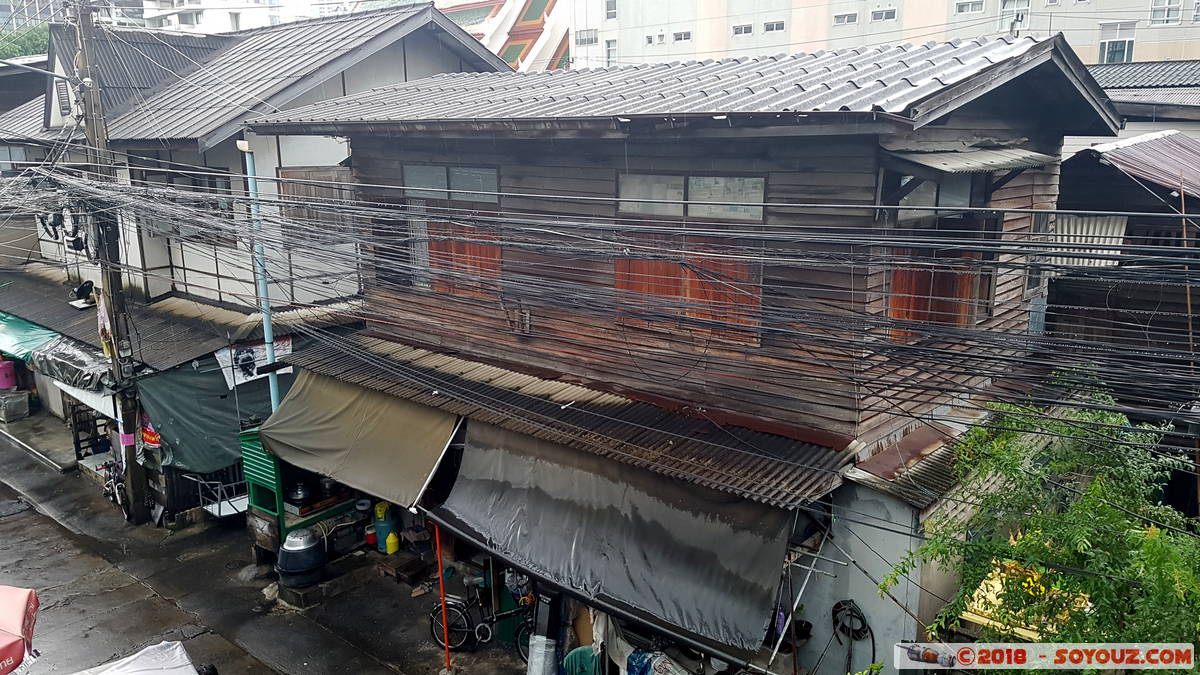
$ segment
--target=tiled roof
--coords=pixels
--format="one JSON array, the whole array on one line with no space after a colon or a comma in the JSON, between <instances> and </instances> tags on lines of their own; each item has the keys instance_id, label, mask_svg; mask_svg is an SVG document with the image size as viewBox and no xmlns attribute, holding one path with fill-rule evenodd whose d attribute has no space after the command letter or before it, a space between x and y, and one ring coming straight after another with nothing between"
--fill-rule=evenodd
<instances>
[{"instance_id":1,"label":"tiled roof","mask_svg":"<svg viewBox=\"0 0 1200 675\"><path fill-rule=\"evenodd\" d=\"M1144 62L1101 64L1090 66L1089 70L1101 86L1106 88L1185 87L1200 87L1200 60L1178 60Z\"/></svg>"},{"instance_id":2,"label":"tiled roof","mask_svg":"<svg viewBox=\"0 0 1200 675\"><path fill-rule=\"evenodd\" d=\"M1114 88L1104 90L1113 102L1169 105L1192 106L1200 106L1200 86L1193 87L1129 88Z\"/></svg>"},{"instance_id":3,"label":"tiled roof","mask_svg":"<svg viewBox=\"0 0 1200 675\"><path fill-rule=\"evenodd\" d=\"M829 448L736 427L721 427L707 420L679 415L649 404L568 383L546 379L364 335L356 335L289 355L280 360L310 371L525 434L759 502L791 509L823 496L840 484L838 471L851 461L850 455Z\"/></svg>"},{"instance_id":4,"label":"tiled roof","mask_svg":"<svg viewBox=\"0 0 1200 675\"><path fill-rule=\"evenodd\" d=\"M577 118L700 113L751 113L829 111L881 111L905 114L913 104L1002 62L1028 53L1045 40L1007 37L817 52L808 54L547 72L443 74L420 80L377 88L369 91L265 116L251 123L371 122Z\"/></svg>"}]
</instances>

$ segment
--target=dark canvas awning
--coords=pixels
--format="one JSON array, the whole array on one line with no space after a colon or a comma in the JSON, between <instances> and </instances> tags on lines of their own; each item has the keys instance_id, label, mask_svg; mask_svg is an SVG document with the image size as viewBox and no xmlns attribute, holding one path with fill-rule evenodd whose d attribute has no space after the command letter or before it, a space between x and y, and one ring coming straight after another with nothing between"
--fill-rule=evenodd
<instances>
[{"instance_id":1,"label":"dark canvas awning","mask_svg":"<svg viewBox=\"0 0 1200 675\"><path fill-rule=\"evenodd\" d=\"M680 634L702 645L714 645L742 659L757 651L762 644L777 594L791 519L782 509L671 479L564 446L474 421L469 423L459 475L445 503L432 509L431 516L458 534L583 599L636 620Z\"/></svg>"},{"instance_id":2,"label":"dark canvas awning","mask_svg":"<svg viewBox=\"0 0 1200 675\"><path fill-rule=\"evenodd\" d=\"M406 507L414 505L446 450L457 426L458 418L453 414L303 370L278 409L260 428L264 448L290 464L333 478L347 485Z\"/></svg>"}]
</instances>

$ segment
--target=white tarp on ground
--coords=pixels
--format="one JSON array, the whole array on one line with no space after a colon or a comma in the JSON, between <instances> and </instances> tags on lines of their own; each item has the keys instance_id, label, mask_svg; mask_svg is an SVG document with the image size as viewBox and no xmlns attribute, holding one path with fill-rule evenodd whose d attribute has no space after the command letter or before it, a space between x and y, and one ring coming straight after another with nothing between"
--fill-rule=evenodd
<instances>
[{"instance_id":1,"label":"white tarp on ground","mask_svg":"<svg viewBox=\"0 0 1200 675\"><path fill-rule=\"evenodd\" d=\"M76 673L75 675L198 675L180 641L166 641L148 647L132 655L114 662Z\"/></svg>"}]
</instances>

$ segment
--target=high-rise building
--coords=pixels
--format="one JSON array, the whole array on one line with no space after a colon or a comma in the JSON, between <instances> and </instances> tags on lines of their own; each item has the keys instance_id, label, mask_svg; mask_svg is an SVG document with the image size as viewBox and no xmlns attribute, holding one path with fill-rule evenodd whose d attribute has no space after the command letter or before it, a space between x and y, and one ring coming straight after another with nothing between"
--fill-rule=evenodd
<instances>
[{"instance_id":1,"label":"high-rise building","mask_svg":"<svg viewBox=\"0 0 1200 675\"><path fill-rule=\"evenodd\" d=\"M1015 32L1044 35L1062 32L1084 63L1200 59L1200 0L653 0L558 0L568 4L572 28L571 63L573 68L801 52L907 42L917 43Z\"/></svg>"},{"instance_id":2,"label":"high-rise building","mask_svg":"<svg viewBox=\"0 0 1200 675\"><path fill-rule=\"evenodd\" d=\"M279 5L269 0L163 0L143 0L144 25L150 28L174 30L209 34L235 31L272 25L280 22Z\"/></svg>"}]
</instances>

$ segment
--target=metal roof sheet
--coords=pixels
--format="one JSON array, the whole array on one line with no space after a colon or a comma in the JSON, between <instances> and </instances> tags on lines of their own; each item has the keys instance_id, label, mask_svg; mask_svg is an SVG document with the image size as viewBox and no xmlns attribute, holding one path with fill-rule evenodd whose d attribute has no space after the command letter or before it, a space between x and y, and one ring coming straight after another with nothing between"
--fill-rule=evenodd
<instances>
[{"instance_id":1,"label":"metal roof sheet","mask_svg":"<svg viewBox=\"0 0 1200 675\"><path fill-rule=\"evenodd\" d=\"M41 95L0 115L0 140L16 142L32 140L52 140L58 137L61 130L46 130L43 125L43 117L45 102L45 95ZM82 131L76 134L77 138L82 138ZM65 132L61 135L65 138L69 132Z\"/></svg>"},{"instance_id":2,"label":"metal roof sheet","mask_svg":"<svg viewBox=\"0 0 1200 675\"><path fill-rule=\"evenodd\" d=\"M794 508L826 494L840 484L839 471L853 459L848 455L829 448L736 427L721 427L709 421L678 415L652 405L568 383L549 380L360 334L285 356L282 361L346 382L380 391L514 431L589 452L675 478L783 508Z\"/></svg>"},{"instance_id":3,"label":"metal roof sheet","mask_svg":"<svg viewBox=\"0 0 1200 675\"><path fill-rule=\"evenodd\" d=\"M1076 156L1099 156L1105 162L1128 174L1172 190L1182 190L1190 196L1200 196L1200 141L1173 130L1166 130L1094 146L1079 151Z\"/></svg>"},{"instance_id":4,"label":"metal roof sheet","mask_svg":"<svg viewBox=\"0 0 1200 675\"><path fill-rule=\"evenodd\" d=\"M392 31L398 40L409 31L433 24L458 39L463 56L470 54L497 67L506 67L476 41L426 3L296 22L222 35L230 44L202 61L202 65L183 76L167 77L155 91L132 103L127 111L109 121L110 138L124 140L201 138L257 112L275 109L318 81L301 82L338 59L348 59L344 65L373 54L372 40ZM289 88L302 82L300 89Z\"/></svg>"},{"instance_id":5,"label":"metal roof sheet","mask_svg":"<svg viewBox=\"0 0 1200 675\"><path fill-rule=\"evenodd\" d=\"M1105 90L1110 99L1115 102L1170 105L1189 106L1200 106L1200 86L1193 87L1131 88L1114 88Z\"/></svg>"},{"instance_id":6,"label":"metal roof sheet","mask_svg":"<svg viewBox=\"0 0 1200 675\"><path fill-rule=\"evenodd\" d=\"M784 56L754 57L562 71L507 73L450 73L379 88L254 119L250 124L333 122L389 122L449 120L492 120L613 117L617 116L832 111L880 111L904 114L917 102L1004 61L1027 53L1044 40L1006 36L949 42L862 48Z\"/></svg>"},{"instance_id":7,"label":"metal roof sheet","mask_svg":"<svg viewBox=\"0 0 1200 675\"><path fill-rule=\"evenodd\" d=\"M1038 167L1058 163L1058 157L1018 148L1000 148L996 149L978 149L960 152L892 152L893 156L941 171L949 173L968 173Z\"/></svg>"},{"instance_id":8,"label":"metal roof sheet","mask_svg":"<svg viewBox=\"0 0 1200 675\"><path fill-rule=\"evenodd\" d=\"M1160 61L1100 64L1090 66L1089 71L1103 88L1149 87L1191 87L1200 86L1200 60L1176 60L1174 61Z\"/></svg>"},{"instance_id":9,"label":"metal roof sheet","mask_svg":"<svg viewBox=\"0 0 1200 675\"><path fill-rule=\"evenodd\" d=\"M148 304L129 302L129 309L134 330L131 338L134 358L156 370L165 370L213 352L235 342L262 337L259 315L218 307L187 298L170 297ZM95 307L81 310L68 304L69 285L60 267L36 263L24 266L21 271L0 271L0 309L93 346L101 347ZM349 323L344 317L357 306L351 302L318 310L296 310L279 312L274 315L276 335L294 333L300 324L315 326Z\"/></svg>"}]
</instances>

